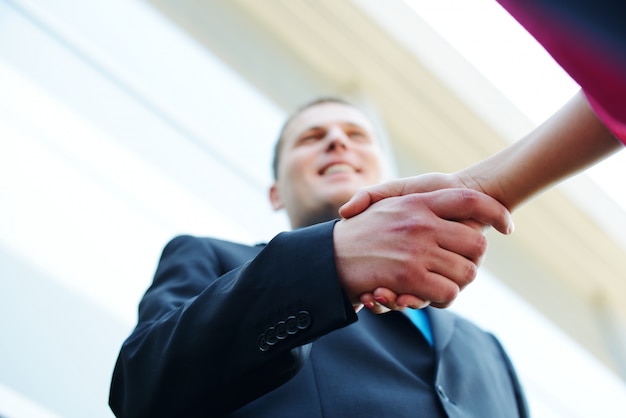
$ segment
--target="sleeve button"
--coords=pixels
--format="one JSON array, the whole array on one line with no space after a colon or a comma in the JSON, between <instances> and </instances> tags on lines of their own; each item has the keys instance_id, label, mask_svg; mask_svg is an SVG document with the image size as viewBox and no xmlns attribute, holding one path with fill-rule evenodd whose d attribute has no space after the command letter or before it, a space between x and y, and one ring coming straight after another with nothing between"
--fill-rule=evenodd
<instances>
[{"instance_id":1,"label":"sleeve button","mask_svg":"<svg viewBox=\"0 0 626 418\"><path fill-rule=\"evenodd\" d=\"M309 312L305 311L301 311L296 315L297 327L298 329L303 330L309 327L311 322L311 318Z\"/></svg>"},{"instance_id":2,"label":"sleeve button","mask_svg":"<svg viewBox=\"0 0 626 418\"><path fill-rule=\"evenodd\" d=\"M287 331L286 321L281 321L277 323L276 328L276 337L280 340L282 340L286 338L288 334Z\"/></svg>"},{"instance_id":3,"label":"sleeve button","mask_svg":"<svg viewBox=\"0 0 626 418\"><path fill-rule=\"evenodd\" d=\"M270 345L271 346L275 344L278 340L276 332L276 328L272 327L270 327L265 331L265 335L266 343Z\"/></svg>"},{"instance_id":4,"label":"sleeve button","mask_svg":"<svg viewBox=\"0 0 626 418\"><path fill-rule=\"evenodd\" d=\"M267 344L265 333L262 333L258 338L258 346L260 350L264 352L269 350L270 346L271 345Z\"/></svg>"},{"instance_id":5,"label":"sleeve button","mask_svg":"<svg viewBox=\"0 0 626 418\"><path fill-rule=\"evenodd\" d=\"M289 335L297 334L298 330L298 324L295 316L290 316L287 318L286 325L286 330Z\"/></svg>"}]
</instances>

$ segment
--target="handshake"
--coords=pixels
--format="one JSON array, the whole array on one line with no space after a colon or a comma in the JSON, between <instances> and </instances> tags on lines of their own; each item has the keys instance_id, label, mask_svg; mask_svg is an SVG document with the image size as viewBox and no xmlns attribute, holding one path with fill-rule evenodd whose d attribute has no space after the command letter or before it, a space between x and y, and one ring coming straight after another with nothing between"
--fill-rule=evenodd
<instances>
[{"instance_id":1,"label":"handshake","mask_svg":"<svg viewBox=\"0 0 626 418\"><path fill-rule=\"evenodd\" d=\"M449 306L463 288L473 281L487 248L484 232L490 225L503 234L510 234L514 229L509 212L505 206L482 191L478 184L469 179L461 179L459 175L433 173L402 179L363 189L340 209L341 220L335 225L334 238L336 266L341 284L357 310L364 306L376 313L413 308L419 309L429 305L441 308Z\"/></svg>"}]
</instances>

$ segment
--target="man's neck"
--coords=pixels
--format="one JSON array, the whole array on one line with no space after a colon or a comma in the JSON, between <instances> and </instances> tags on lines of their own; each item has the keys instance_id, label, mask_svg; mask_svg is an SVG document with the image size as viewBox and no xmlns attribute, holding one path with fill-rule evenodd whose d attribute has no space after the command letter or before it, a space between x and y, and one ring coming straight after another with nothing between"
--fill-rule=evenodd
<instances>
[{"instance_id":1,"label":"man's neck","mask_svg":"<svg viewBox=\"0 0 626 418\"><path fill-rule=\"evenodd\" d=\"M308 216L304 217L298 222L292 224L292 228L295 229L310 226L340 218L338 212L338 208L332 207L331 209L330 207L325 210L314 213L308 214Z\"/></svg>"}]
</instances>

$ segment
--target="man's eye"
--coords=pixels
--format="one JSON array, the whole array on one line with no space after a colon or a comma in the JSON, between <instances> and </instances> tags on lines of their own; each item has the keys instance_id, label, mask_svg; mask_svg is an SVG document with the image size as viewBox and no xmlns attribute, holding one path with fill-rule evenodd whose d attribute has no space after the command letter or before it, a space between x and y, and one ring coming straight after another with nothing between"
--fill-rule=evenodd
<instances>
[{"instance_id":1,"label":"man's eye","mask_svg":"<svg viewBox=\"0 0 626 418\"><path fill-rule=\"evenodd\" d=\"M305 143L317 141L319 138L320 140L321 135L316 133L311 133L302 136L299 141L301 143Z\"/></svg>"},{"instance_id":2,"label":"man's eye","mask_svg":"<svg viewBox=\"0 0 626 418\"><path fill-rule=\"evenodd\" d=\"M362 141L366 141L368 140L368 136L365 133L358 131L347 132L348 137L349 137L353 140L361 142Z\"/></svg>"}]
</instances>

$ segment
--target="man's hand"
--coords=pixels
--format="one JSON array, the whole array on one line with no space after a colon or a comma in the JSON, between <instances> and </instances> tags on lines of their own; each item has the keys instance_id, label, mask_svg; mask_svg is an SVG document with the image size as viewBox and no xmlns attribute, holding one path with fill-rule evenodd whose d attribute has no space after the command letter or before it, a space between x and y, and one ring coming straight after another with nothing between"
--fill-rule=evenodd
<instances>
[{"instance_id":1,"label":"man's hand","mask_svg":"<svg viewBox=\"0 0 626 418\"><path fill-rule=\"evenodd\" d=\"M457 188L388 198L379 200L357 216L339 221L335 226L334 237L336 264L341 283L354 305L361 303L360 296L378 288L383 288L400 295L410 295L423 304L428 303L437 307L448 307L461 290L474 279L487 246L486 238L482 235L482 225L491 225L505 234L511 229L510 214L502 205L490 197L474 190ZM471 225L458 222L473 220ZM481 227L477 229L475 220Z\"/></svg>"}]
</instances>

